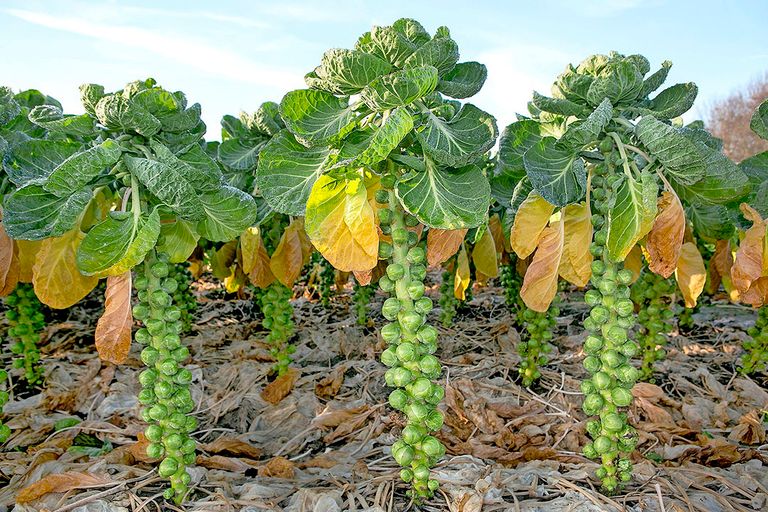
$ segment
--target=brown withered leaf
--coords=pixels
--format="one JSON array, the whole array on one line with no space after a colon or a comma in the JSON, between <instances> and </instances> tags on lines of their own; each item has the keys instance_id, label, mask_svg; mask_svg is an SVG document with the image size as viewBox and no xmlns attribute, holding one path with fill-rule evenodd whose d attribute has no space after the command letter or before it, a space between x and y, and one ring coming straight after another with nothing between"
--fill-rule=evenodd
<instances>
[{"instance_id":1,"label":"brown withered leaf","mask_svg":"<svg viewBox=\"0 0 768 512\"><path fill-rule=\"evenodd\" d=\"M291 479L294 478L295 472L295 466L293 462L283 457L278 456L271 459L264 465L259 467L257 472L259 477Z\"/></svg>"},{"instance_id":2,"label":"brown withered leaf","mask_svg":"<svg viewBox=\"0 0 768 512\"><path fill-rule=\"evenodd\" d=\"M254 464L250 464L244 459L229 457L218 455L207 456L205 455L197 455L195 462L197 466L209 469L214 469L228 471L238 473L243 473L248 470L253 468Z\"/></svg>"},{"instance_id":3,"label":"brown withered leaf","mask_svg":"<svg viewBox=\"0 0 768 512\"><path fill-rule=\"evenodd\" d=\"M729 440L748 445L761 444L765 443L766 439L766 430L761 419L756 410L752 410L740 418L737 426L733 428L728 437Z\"/></svg>"},{"instance_id":4,"label":"brown withered leaf","mask_svg":"<svg viewBox=\"0 0 768 512\"><path fill-rule=\"evenodd\" d=\"M531 192L519 207L514 219L510 234L510 244L515 253L521 258L526 258L535 250L554 210L555 206L549 203L535 192Z\"/></svg>"},{"instance_id":5,"label":"brown withered leaf","mask_svg":"<svg viewBox=\"0 0 768 512\"><path fill-rule=\"evenodd\" d=\"M590 249L593 231L590 207L585 203L567 205L562 212L564 219L564 234L563 253L558 271L561 277L575 286L582 287L587 285L591 276L591 266L593 259Z\"/></svg>"},{"instance_id":6,"label":"brown withered leaf","mask_svg":"<svg viewBox=\"0 0 768 512\"><path fill-rule=\"evenodd\" d=\"M539 312L546 312L557 292L560 262L563 254L564 232L564 224L562 220L553 226L547 227L542 233L538 248L525 274L520 293L521 298L530 309Z\"/></svg>"},{"instance_id":7,"label":"brown withered leaf","mask_svg":"<svg viewBox=\"0 0 768 512\"><path fill-rule=\"evenodd\" d=\"M302 249L303 261L302 267L303 266L309 263L312 254L315 250L304 228L304 217L297 217L293 219L292 224L296 224L296 230L298 234Z\"/></svg>"},{"instance_id":8,"label":"brown withered leaf","mask_svg":"<svg viewBox=\"0 0 768 512\"><path fill-rule=\"evenodd\" d=\"M754 307L760 307L768 303L768 277L761 277L754 281L753 281L749 289L740 295L740 301L749 304Z\"/></svg>"},{"instance_id":9,"label":"brown withered leaf","mask_svg":"<svg viewBox=\"0 0 768 512\"><path fill-rule=\"evenodd\" d=\"M766 230L766 224L758 212L744 202L740 207L746 219L754 223L746 232L736 253L734 262L731 268L731 281L739 292L746 292L754 281L760 278L763 274L763 247Z\"/></svg>"},{"instance_id":10,"label":"brown withered leaf","mask_svg":"<svg viewBox=\"0 0 768 512\"><path fill-rule=\"evenodd\" d=\"M261 393L261 398L273 405L277 404L285 398L291 392L298 377L298 371L289 368L288 372L283 375L279 376L273 381L265 386Z\"/></svg>"},{"instance_id":11,"label":"brown withered leaf","mask_svg":"<svg viewBox=\"0 0 768 512\"><path fill-rule=\"evenodd\" d=\"M430 228L427 234L427 260L430 267L438 266L447 260L457 252L468 230L467 229L445 230L434 228Z\"/></svg>"},{"instance_id":12,"label":"brown withered leaf","mask_svg":"<svg viewBox=\"0 0 768 512\"><path fill-rule=\"evenodd\" d=\"M76 252L85 235L77 227L59 237L45 239L42 243L33 266L33 282L35 292L40 301L53 308L64 309L72 306L86 296L98 284L99 278L92 276L85 276L79 272L76 262Z\"/></svg>"},{"instance_id":13,"label":"brown withered leaf","mask_svg":"<svg viewBox=\"0 0 768 512\"><path fill-rule=\"evenodd\" d=\"M137 434L137 441L129 446L128 451L136 461L148 463L158 460L152 458L147 455L147 449L150 443L148 439L147 439L142 431Z\"/></svg>"},{"instance_id":14,"label":"brown withered leaf","mask_svg":"<svg viewBox=\"0 0 768 512\"><path fill-rule=\"evenodd\" d=\"M505 252L511 252L508 242L505 238L503 228L498 214L494 214L489 218L488 228L491 232L496 246L496 251L499 255Z\"/></svg>"},{"instance_id":15,"label":"brown withered leaf","mask_svg":"<svg viewBox=\"0 0 768 512\"><path fill-rule=\"evenodd\" d=\"M105 295L105 309L98 321L95 331L95 345L101 360L116 364L120 364L125 361L129 353L131 345L131 331L133 320L131 303L132 283L132 276L130 270L120 275L108 277Z\"/></svg>"},{"instance_id":16,"label":"brown withered leaf","mask_svg":"<svg viewBox=\"0 0 768 512\"><path fill-rule=\"evenodd\" d=\"M370 415L370 409L366 404L361 406L343 409L335 409L327 408L315 417L312 421L312 426L320 429L325 428L335 428L357 417Z\"/></svg>"},{"instance_id":17,"label":"brown withered leaf","mask_svg":"<svg viewBox=\"0 0 768 512\"><path fill-rule=\"evenodd\" d=\"M706 282L706 269L704 265L703 259L694 242L687 242L683 244L677 267L675 274L676 280L684 298L686 307L690 308L695 307L698 297L703 290Z\"/></svg>"},{"instance_id":18,"label":"brown withered leaf","mask_svg":"<svg viewBox=\"0 0 768 512\"><path fill-rule=\"evenodd\" d=\"M78 489L94 488L101 487L116 483L108 476L100 475L84 472L66 472L64 473L50 474L20 490L16 496L16 503L21 504L28 503L44 496L50 493L60 493Z\"/></svg>"},{"instance_id":19,"label":"brown withered leaf","mask_svg":"<svg viewBox=\"0 0 768 512\"><path fill-rule=\"evenodd\" d=\"M730 240L718 240L715 244L715 250L708 267L709 279L708 284L710 293L714 293L720 286L723 277L730 277L730 273L733 262L733 255L731 251L731 247Z\"/></svg>"},{"instance_id":20,"label":"brown withered leaf","mask_svg":"<svg viewBox=\"0 0 768 512\"><path fill-rule=\"evenodd\" d=\"M242 258L242 264L243 270L253 285L259 288L267 288L275 279L270 266L270 259L262 240L259 229L252 227L245 230L240 237L240 247Z\"/></svg>"},{"instance_id":21,"label":"brown withered leaf","mask_svg":"<svg viewBox=\"0 0 768 512\"><path fill-rule=\"evenodd\" d=\"M353 271L354 276L359 285L366 286L370 284L372 279L373 273L373 269L369 270L363 271Z\"/></svg>"},{"instance_id":22,"label":"brown withered leaf","mask_svg":"<svg viewBox=\"0 0 768 512\"><path fill-rule=\"evenodd\" d=\"M270 268L274 276L286 287L291 288L300 274L304 263L303 261L304 251L299 230L303 231L303 223L292 222L285 230L270 260Z\"/></svg>"},{"instance_id":23,"label":"brown withered leaf","mask_svg":"<svg viewBox=\"0 0 768 512\"><path fill-rule=\"evenodd\" d=\"M315 386L315 393L318 397L326 399L333 398L339 391L344 381L344 375L347 369L345 365L340 365L331 372L317 382Z\"/></svg>"},{"instance_id":24,"label":"brown withered leaf","mask_svg":"<svg viewBox=\"0 0 768 512\"><path fill-rule=\"evenodd\" d=\"M0 297L7 296L16 288L20 275L20 266L15 245L12 240L8 238L10 242L8 245L9 253L5 254L0 249L0 255L7 259L0 261ZM0 223L0 228L2 228L2 223Z\"/></svg>"},{"instance_id":25,"label":"brown withered leaf","mask_svg":"<svg viewBox=\"0 0 768 512\"><path fill-rule=\"evenodd\" d=\"M237 437L225 435L220 437L211 443L202 444L198 447L202 450L212 454L220 454L238 457L244 457L253 459L257 459L261 457L263 453L261 449Z\"/></svg>"},{"instance_id":26,"label":"brown withered leaf","mask_svg":"<svg viewBox=\"0 0 768 512\"><path fill-rule=\"evenodd\" d=\"M649 267L651 271L666 278L670 277L675 271L682 247L686 224L684 209L677 195L671 191L664 191L658 199L658 213L647 236L645 247L649 256Z\"/></svg>"},{"instance_id":27,"label":"brown withered leaf","mask_svg":"<svg viewBox=\"0 0 768 512\"><path fill-rule=\"evenodd\" d=\"M456 263L457 263L454 280L454 296L461 301L466 300L466 291L469 286L470 280L470 273L469 260L465 248L462 246L457 258Z\"/></svg>"},{"instance_id":28,"label":"brown withered leaf","mask_svg":"<svg viewBox=\"0 0 768 512\"><path fill-rule=\"evenodd\" d=\"M472 260L475 266L476 271L488 278L493 278L498 276L498 256L493 236L490 230L486 229L482 236L475 245L472 251Z\"/></svg>"},{"instance_id":29,"label":"brown withered leaf","mask_svg":"<svg viewBox=\"0 0 768 512\"><path fill-rule=\"evenodd\" d=\"M632 279L631 284L633 284L639 277L643 267L643 253L639 245L635 245L630 251L623 262L623 267L631 271L632 273Z\"/></svg>"}]
</instances>

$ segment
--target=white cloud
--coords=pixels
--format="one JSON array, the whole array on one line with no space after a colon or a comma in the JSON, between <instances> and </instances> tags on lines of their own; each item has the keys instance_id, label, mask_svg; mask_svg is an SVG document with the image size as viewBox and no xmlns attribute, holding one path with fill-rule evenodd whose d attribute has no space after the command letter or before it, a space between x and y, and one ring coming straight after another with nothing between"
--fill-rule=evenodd
<instances>
[{"instance_id":1,"label":"white cloud","mask_svg":"<svg viewBox=\"0 0 768 512\"><path fill-rule=\"evenodd\" d=\"M73 33L112 43L141 49L178 63L212 75L237 81L272 87L280 87L284 89L300 86L303 74L300 70L285 69L259 64L234 52L214 46L201 40L131 26L100 23L96 23L83 18L63 16L55 16L40 12L18 9L7 9L5 12L15 17L40 26Z\"/></svg>"}]
</instances>

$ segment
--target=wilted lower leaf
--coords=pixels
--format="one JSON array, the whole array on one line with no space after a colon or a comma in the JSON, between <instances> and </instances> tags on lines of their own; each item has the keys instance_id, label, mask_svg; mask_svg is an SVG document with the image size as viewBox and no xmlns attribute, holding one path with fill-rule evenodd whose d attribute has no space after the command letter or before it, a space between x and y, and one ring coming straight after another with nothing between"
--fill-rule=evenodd
<instances>
[{"instance_id":1,"label":"wilted lower leaf","mask_svg":"<svg viewBox=\"0 0 768 512\"><path fill-rule=\"evenodd\" d=\"M706 282L706 270L703 259L696 245L692 242L687 242L683 244L675 273L676 280L684 298L686 307L690 308L695 307L698 297L703 290Z\"/></svg>"},{"instance_id":2,"label":"wilted lower leaf","mask_svg":"<svg viewBox=\"0 0 768 512\"><path fill-rule=\"evenodd\" d=\"M763 248L766 231L766 224L758 212L745 203L741 203L741 209L745 217L754 223L746 232L735 255L735 260L732 266L730 275L733 285L742 293L748 290L752 282L763 276Z\"/></svg>"},{"instance_id":3,"label":"wilted lower leaf","mask_svg":"<svg viewBox=\"0 0 768 512\"><path fill-rule=\"evenodd\" d=\"M273 275L286 287L291 288L300 274L304 263L302 242L301 241L299 230L303 230L303 225L292 222L284 231L279 243L272 256L270 262L270 267Z\"/></svg>"},{"instance_id":4,"label":"wilted lower leaf","mask_svg":"<svg viewBox=\"0 0 768 512\"><path fill-rule=\"evenodd\" d=\"M99 356L102 360L117 364L123 363L126 359L130 350L131 342L131 331L133 320L131 302L132 279L130 270L123 274L107 278L107 284L105 296L105 309L98 321L95 331L95 343Z\"/></svg>"},{"instance_id":5,"label":"wilted lower leaf","mask_svg":"<svg viewBox=\"0 0 768 512\"><path fill-rule=\"evenodd\" d=\"M536 252L525 274L520 294L521 298L530 309L539 312L546 312L557 292L558 272L563 254L564 234L564 222L562 221L554 225L547 227L543 232Z\"/></svg>"},{"instance_id":6,"label":"wilted lower leaf","mask_svg":"<svg viewBox=\"0 0 768 512\"><path fill-rule=\"evenodd\" d=\"M80 229L76 228L59 237L45 239L42 243L33 268L33 282L35 293L42 302L50 307L60 309L67 308L75 304L88 294L97 284L99 280L96 276L84 276L78 269L76 262L76 255L77 249L84 236Z\"/></svg>"},{"instance_id":7,"label":"wilted lower leaf","mask_svg":"<svg viewBox=\"0 0 768 512\"><path fill-rule=\"evenodd\" d=\"M639 245L635 245L624 260L623 264L624 268L631 271L633 277L631 283L632 284L639 278L643 265L643 254Z\"/></svg>"},{"instance_id":8,"label":"wilted lower leaf","mask_svg":"<svg viewBox=\"0 0 768 512\"><path fill-rule=\"evenodd\" d=\"M470 282L470 270L468 257L465 248L462 247L457 257L456 266L456 270L454 280L454 296L461 301L466 300L466 294L465 294Z\"/></svg>"},{"instance_id":9,"label":"wilted lower leaf","mask_svg":"<svg viewBox=\"0 0 768 512\"><path fill-rule=\"evenodd\" d=\"M294 478L295 472L295 464L288 459L279 456L271 459L263 466L259 467L257 473L259 477L266 478L277 478L290 479Z\"/></svg>"},{"instance_id":10,"label":"wilted lower leaf","mask_svg":"<svg viewBox=\"0 0 768 512\"><path fill-rule=\"evenodd\" d=\"M740 295L739 300L755 307L761 307L767 303L768 303L768 277L761 277L754 281L753 281L749 289Z\"/></svg>"},{"instance_id":11,"label":"wilted lower leaf","mask_svg":"<svg viewBox=\"0 0 768 512\"><path fill-rule=\"evenodd\" d=\"M649 267L651 271L665 278L669 277L674 273L682 246L686 223L683 207L677 195L670 191L664 191L658 201L658 212L651 229L647 236L646 246L649 256Z\"/></svg>"},{"instance_id":12,"label":"wilted lower leaf","mask_svg":"<svg viewBox=\"0 0 768 512\"><path fill-rule=\"evenodd\" d=\"M14 254L14 242L6 233L3 223L0 220L0 289L1 295L6 295L15 288L16 284L19 279L20 273L19 261ZM6 294L5 289L9 289Z\"/></svg>"},{"instance_id":13,"label":"wilted lower leaf","mask_svg":"<svg viewBox=\"0 0 768 512\"><path fill-rule=\"evenodd\" d=\"M589 207L586 203L567 205L563 210L564 226L564 234L563 255L560 261L559 275L572 284L582 287L587 285L591 276L591 266L593 259L590 249L593 231L591 219L591 212Z\"/></svg>"},{"instance_id":14,"label":"wilted lower leaf","mask_svg":"<svg viewBox=\"0 0 768 512\"><path fill-rule=\"evenodd\" d=\"M515 253L521 258L526 258L536 249L540 237L548 222L556 206L549 203L536 193L532 191L519 207L515 216L513 226L510 233L510 244Z\"/></svg>"},{"instance_id":15,"label":"wilted lower leaf","mask_svg":"<svg viewBox=\"0 0 768 512\"><path fill-rule=\"evenodd\" d=\"M42 241L16 240L14 242L16 246L17 254L19 265L19 281L23 283L31 283L33 279L33 267L36 260L37 254L42 244Z\"/></svg>"},{"instance_id":16,"label":"wilted lower leaf","mask_svg":"<svg viewBox=\"0 0 768 512\"><path fill-rule=\"evenodd\" d=\"M379 239L375 221L374 211L367 199L366 187L361 179L339 181L328 175L321 175L312 188L306 207L305 228L310 239L319 252L336 268L343 271L368 270L377 265Z\"/></svg>"},{"instance_id":17,"label":"wilted lower leaf","mask_svg":"<svg viewBox=\"0 0 768 512\"><path fill-rule=\"evenodd\" d=\"M240 246L242 258L242 264L243 270L253 285L262 289L268 287L275 279L270 266L270 259L265 247L261 238L259 229L255 227L251 227L244 231L240 237Z\"/></svg>"},{"instance_id":18,"label":"wilted lower leaf","mask_svg":"<svg viewBox=\"0 0 768 512\"><path fill-rule=\"evenodd\" d=\"M50 474L22 489L16 494L16 503L21 504L28 503L44 496L50 493L62 493L77 489L100 487L115 483L112 479L107 476L96 475L91 473L81 472L67 472L56 474Z\"/></svg>"},{"instance_id":19,"label":"wilted lower leaf","mask_svg":"<svg viewBox=\"0 0 768 512\"><path fill-rule=\"evenodd\" d=\"M498 276L498 258L496 250L496 245L494 241L493 236L489 229L486 229L480 239L475 245L472 252L472 260L478 273L488 278L493 278Z\"/></svg>"},{"instance_id":20,"label":"wilted lower leaf","mask_svg":"<svg viewBox=\"0 0 768 512\"><path fill-rule=\"evenodd\" d=\"M264 387L261 393L261 398L273 405L277 404L291 392L298 377L298 372L294 370L290 370L286 373L278 377L273 381Z\"/></svg>"},{"instance_id":21,"label":"wilted lower leaf","mask_svg":"<svg viewBox=\"0 0 768 512\"><path fill-rule=\"evenodd\" d=\"M717 240L715 244L715 251L709 263L710 290L713 294L719 287L723 277L730 277L731 268L733 264L733 257L730 240Z\"/></svg>"},{"instance_id":22,"label":"wilted lower leaf","mask_svg":"<svg viewBox=\"0 0 768 512\"><path fill-rule=\"evenodd\" d=\"M447 260L457 252L468 230L467 229L445 230L434 228L430 228L427 234L427 258L429 266L437 266Z\"/></svg>"}]
</instances>

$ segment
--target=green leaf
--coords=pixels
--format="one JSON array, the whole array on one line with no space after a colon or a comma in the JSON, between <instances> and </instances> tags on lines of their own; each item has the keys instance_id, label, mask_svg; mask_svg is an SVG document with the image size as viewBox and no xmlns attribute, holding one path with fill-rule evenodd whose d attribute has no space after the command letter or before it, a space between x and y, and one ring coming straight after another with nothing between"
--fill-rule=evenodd
<instances>
[{"instance_id":1,"label":"green leaf","mask_svg":"<svg viewBox=\"0 0 768 512\"><path fill-rule=\"evenodd\" d=\"M442 77L456 66L459 58L459 51L458 46L455 41L449 37L439 37L431 40L425 43L412 54L405 62L404 67L407 68L427 66L435 67L438 71L438 76Z\"/></svg>"},{"instance_id":2,"label":"green leaf","mask_svg":"<svg viewBox=\"0 0 768 512\"><path fill-rule=\"evenodd\" d=\"M586 189L586 171L582 160L577 152L562 148L557 146L557 140L552 137L544 137L526 152L523 159L527 175L533 186L546 201L557 206L563 206L580 201L584 196Z\"/></svg>"},{"instance_id":3,"label":"green leaf","mask_svg":"<svg viewBox=\"0 0 768 512\"><path fill-rule=\"evenodd\" d=\"M390 63L396 67L401 68L409 56L416 50L417 45L405 36L406 32L401 32L397 29L393 27L384 27L374 26L371 31L366 33L358 39L355 48L361 51L372 54Z\"/></svg>"},{"instance_id":4,"label":"green leaf","mask_svg":"<svg viewBox=\"0 0 768 512\"><path fill-rule=\"evenodd\" d=\"M572 65L568 65L566 71L559 75L553 87L553 94L571 101L581 103L586 103L589 90L594 80L593 76L581 74Z\"/></svg>"},{"instance_id":5,"label":"green leaf","mask_svg":"<svg viewBox=\"0 0 768 512\"><path fill-rule=\"evenodd\" d=\"M588 107L579 104L566 99L546 97L534 91L532 102L539 110L568 117L568 116L585 117L589 115L590 111Z\"/></svg>"},{"instance_id":6,"label":"green leaf","mask_svg":"<svg viewBox=\"0 0 768 512\"><path fill-rule=\"evenodd\" d=\"M562 137L563 142L575 147L582 147L596 141L611 119L613 115L613 108L609 100L606 97L587 118L582 121L577 122L570 125Z\"/></svg>"},{"instance_id":7,"label":"green leaf","mask_svg":"<svg viewBox=\"0 0 768 512\"><path fill-rule=\"evenodd\" d=\"M750 191L750 184L747 175L736 165L721 153L698 143L697 148L702 156L706 173L703 178L692 184L679 180L674 175L668 178L671 184L684 204L698 203L703 205L736 203Z\"/></svg>"},{"instance_id":8,"label":"green leaf","mask_svg":"<svg viewBox=\"0 0 768 512\"><path fill-rule=\"evenodd\" d=\"M196 247L200 236L195 230L192 224L183 220L177 219L176 221L161 224L161 234L157 246L157 251L168 254L170 263L181 263L185 261L189 258Z\"/></svg>"},{"instance_id":9,"label":"green leaf","mask_svg":"<svg viewBox=\"0 0 768 512\"><path fill-rule=\"evenodd\" d=\"M109 139L96 146L92 147L87 150L73 155L57 166L47 179L43 186L45 190L58 196L63 197L73 193L89 183L107 168L116 164L121 155L121 151L117 143Z\"/></svg>"},{"instance_id":10,"label":"green leaf","mask_svg":"<svg viewBox=\"0 0 768 512\"><path fill-rule=\"evenodd\" d=\"M651 115L658 119L671 119L680 116L686 112L692 107L698 93L698 89L695 83L686 83L682 84L677 84L662 91L652 99L647 107L639 107L632 110L641 115Z\"/></svg>"},{"instance_id":11,"label":"green leaf","mask_svg":"<svg viewBox=\"0 0 768 512\"><path fill-rule=\"evenodd\" d=\"M672 64L670 61L664 61L661 68L645 79L639 97L644 98L657 89L663 84L667 77Z\"/></svg>"},{"instance_id":12,"label":"green leaf","mask_svg":"<svg viewBox=\"0 0 768 512\"><path fill-rule=\"evenodd\" d=\"M263 102L252 117L253 125L260 132L269 136L273 136L285 127L279 112L279 104L271 101Z\"/></svg>"},{"instance_id":13,"label":"green leaf","mask_svg":"<svg viewBox=\"0 0 768 512\"><path fill-rule=\"evenodd\" d=\"M154 195L159 199L161 203L167 206L181 217L187 220L198 221L203 219L205 215L202 208L202 204L192 186L177 168L160 161L126 156L123 161L130 172Z\"/></svg>"},{"instance_id":14,"label":"green leaf","mask_svg":"<svg viewBox=\"0 0 768 512\"><path fill-rule=\"evenodd\" d=\"M591 105L599 105L606 97L610 100L612 105L622 105L637 98L643 86L643 77L635 65L629 60L625 59L609 63L592 82L587 93L587 99Z\"/></svg>"},{"instance_id":15,"label":"green leaf","mask_svg":"<svg viewBox=\"0 0 768 512\"><path fill-rule=\"evenodd\" d=\"M705 162L695 143L687 138L676 129L650 116L645 116L636 126L635 131L637 136L653 157L657 158L663 165L667 172L678 182L690 185L702 179L706 172Z\"/></svg>"},{"instance_id":16,"label":"green leaf","mask_svg":"<svg viewBox=\"0 0 768 512\"><path fill-rule=\"evenodd\" d=\"M750 124L750 128L759 136L764 139L768 140L768 99L761 103L752 116Z\"/></svg>"},{"instance_id":17,"label":"green leaf","mask_svg":"<svg viewBox=\"0 0 768 512\"><path fill-rule=\"evenodd\" d=\"M194 145L187 151L178 155L176 160L182 163L184 171L184 177L192 186L198 192L217 190L222 184L224 179L221 169L214 159L210 157L202 146L198 145Z\"/></svg>"},{"instance_id":18,"label":"green leaf","mask_svg":"<svg viewBox=\"0 0 768 512\"><path fill-rule=\"evenodd\" d=\"M130 102L120 95L113 94L104 97L100 99L95 108L95 113L100 122L110 130L133 131L146 137L150 137L158 133L161 128L161 124L159 120L144 108L139 105Z\"/></svg>"},{"instance_id":19,"label":"green leaf","mask_svg":"<svg viewBox=\"0 0 768 512\"><path fill-rule=\"evenodd\" d=\"M257 207L252 197L236 188L223 185L219 190L202 194L200 199L205 212L205 217L197 226L197 231L203 238L215 242L225 242L233 239L240 235L245 229L253 225L257 216Z\"/></svg>"},{"instance_id":20,"label":"green leaf","mask_svg":"<svg viewBox=\"0 0 768 512\"><path fill-rule=\"evenodd\" d=\"M80 99L86 112L94 117L96 106L100 99L105 96L105 91L104 86L96 84L84 84L79 87L80 95Z\"/></svg>"},{"instance_id":21,"label":"green leaf","mask_svg":"<svg viewBox=\"0 0 768 512\"><path fill-rule=\"evenodd\" d=\"M22 187L28 184L38 184L43 182L53 171L57 167L68 158L77 153L81 148L81 143L48 140L30 139L12 147L4 165L8 178L18 187Z\"/></svg>"},{"instance_id":22,"label":"green leaf","mask_svg":"<svg viewBox=\"0 0 768 512\"><path fill-rule=\"evenodd\" d=\"M653 225L657 210L657 204L658 186L652 174L648 173L642 173L639 181L625 175L616 192L616 202L609 214L608 225L608 235L606 243L607 254L610 259L617 262L623 261L634 245L648 233Z\"/></svg>"},{"instance_id":23,"label":"green leaf","mask_svg":"<svg viewBox=\"0 0 768 512\"><path fill-rule=\"evenodd\" d=\"M525 176L525 168L523 160L525 152L542 139L540 122L532 120L522 120L513 123L507 126L501 136L499 142L499 150L497 154L497 173L509 174L515 177L516 181Z\"/></svg>"},{"instance_id":24,"label":"green leaf","mask_svg":"<svg viewBox=\"0 0 768 512\"><path fill-rule=\"evenodd\" d=\"M29 240L37 240L61 235L74 227L78 219L90 201L93 193L89 187L80 190L67 197L57 197L45 191L40 185L29 185L14 192L5 198L3 223L9 236L14 239Z\"/></svg>"},{"instance_id":25,"label":"green leaf","mask_svg":"<svg viewBox=\"0 0 768 512\"><path fill-rule=\"evenodd\" d=\"M469 62L459 63L450 71L444 75L438 83L436 90L450 97L458 99L462 99L470 97L478 93L484 84L487 77L487 70L486 66L477 62L471 61Z\"/></svg>"},{"instance_id":26,"label":"green leaf","mask_svg":"<svg viewBox=\"0 0 768 512\"><path fill-rule=\"evenodd\" d=\"M425 121L417 130L416 136L424 151L440 163L452 167L458 167L468 164L486 152L494 145L498 132L495 118L471 104L465 104L461 109L450 121L446 121L428 112Z\"/></svg>"},{"instance_id":27,"label":"green leaf","mask_svg":"<svg viewBox=\"0 0 768 512\"><path fill-rule=\"evenodd\" d=\"M456 169L440 169L427 158L426 172L413 171L404 175L396 184L396 192L405 209L427 226L442 229L456 229L476 227L485 221L490 203L490 185L480 169L475 164Z\"/></svg>"},{"instance_id":28,"label":"green leaf","mask_svg":"<svg viewBox=\"0 0 768 512\"><path fill-rule=\"evenodd\" d=\"M731 212L726 206L720 205L708 205L692 204L685 207L686 219L692 221L694 229L697 235L703 239L710 242L729 239L734 235L736 230L733 218Z\"/></svg>"},{"instance_id":29,"label":"green leaf","mask_svg":"<svg viewBox=\"0 0 768 512\"><path fill-rule=\"evenodd\" d=\"M337 49L331 49L323 55L320 67L316 68L315 72L318 78L329 83L337 94L349 95L358 93L373 80L381 76L388 74L393 70L389 62L374 55L359 50Z\"/></svg>"},{"instance_id":30,"label":"green leaf","mask_svg":"<svg viewBox=\"0 0 768 512\"><path fill-rule=\"evenodd\" d=\"M398 146L413 128L413 117L404 107L398 107L392 111L380 127L362 132L363 136L360 140L354 140L353 136L348 137L340 151L341 161L329 168L355 166L365 166L370 167L386 159Z\"/></svg>"},{"instance_id":31,"label":"green leaf","mask_svg":"<svg viewBox=\"0 0 768 512\"><path fill-rule=\"evenodd\" d=\"M77 251L76 261L81 272L86 275L93 275L101 273L118 263L129 250L138 230L135 220L131 212L111 212L104 220L92 227L83 239Z\"/></svg>"},{"instance_id":32,"label":"green leaf","mask_svg":"<svg viewBox=\"0 0 768 512\"><path fill-rule=\"evenodd\" d=\"M236 139L229 139L222 142L218 148L218 159L226 166L236 170L243 171L254 169L258 161L259 152L263 146L263 143L247 143L238 138Z\"/></svg>"},{"instance_id":33,"label":"green leaf","mask_svg":"<svg viewBox=\"0 0 768 512\"><path fill-rule=\"evenodd\" d=\"M138 230L134 224L133 238L125 251L115 263L107 268L98 270L95 274L99 277L114 276L122 274L131 269L142 262L149 251L156 246L157 241L161 231L160 217L156 208L149 216L140 216ZM91 232L86 235L83 241L87 240ZM78 264L82 271L87 274L81 266L78 260Z\"/></svg>"},{"instance_id":34,"label":"green leaf","mask_svg":"<svg viewBox=\"0 0 768 512\"><path fill-rule=\"evenodd\" d=\"M79 137L83 137L92 135L94 131L94 123L92 118L86 114L74 116L64 116L61 108L53 105L41 105L33 108L28 115L30 121L52 132L68 136Z\"/></svg>"},{"instance_id":35,"label":"green leaf","mask_svg":"<svg viewBox=\"0 0 768 512\"><path fill-rule=\"evenodd\" d=\"M315 182L326 166L330 151L326 147L308 148L299 143L289 131L283 130L266 144L260 154L256 175L257 186L271 208L278 212L289 215L300 216L304 214L306 202Z\"/></svg>"},{"instance_id":36,"label":"green leaf","mask_svg":"<svg viewBox=\"0 0 768 512\"><path fill-rule=\"evenodd\" d=\"M408 18L402 18L397 20L392 24L392 28L397 32L403 36L414 45L418 47L426 43L430 40L430 35L418 21Z\"/></svg>"},{"instance_id":37,"label":"green leaf","mask_svg":"<svg viewBox=\"0 0 768 512\"><path fill-rule=\"evenodd\" d=\"M346 97L339 98L327 92L310 89L302 89L287 93L281 102L280 111L288 129L292 132L297 139L309 146L321 146L342 138L354 128L355 122L355 115Z\"/></svg>"},{"instance_id":38,"label":"green leaf","mask_svg":"<svg viewBox=\"0 0 768 512\"><path fill-rule=\"evenodd\" d=\"M366 86L361 93L361 98L371 110L382 111L402 106L408 105L432 92L436 87L438 79L438 70L432 66L422 66L404 69L378 78Z\"/></svg>"},{"instance_id":39,"label":"green leaf","mask_svg":"<svg viewBox=\"0 0 768 512\"><path fill-rule=\"evenodd\" d=\"M187 109L178 111L172 114L164 116L160 119L163 131L175 133L182 133L194 129L197 125L201 123L201 108L200 104L196 103Z\"/></svg>"}]
</instances>

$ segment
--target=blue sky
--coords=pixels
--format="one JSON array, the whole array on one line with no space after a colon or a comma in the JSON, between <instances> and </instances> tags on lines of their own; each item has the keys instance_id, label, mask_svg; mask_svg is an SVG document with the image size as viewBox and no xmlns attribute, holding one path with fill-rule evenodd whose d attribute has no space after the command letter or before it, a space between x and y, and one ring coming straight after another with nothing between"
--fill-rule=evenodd
<instances>
[{"instance_id":1,"label":"blue sky","mask_svg":"<svg viewBox=\"0 0 768 512\"><path fill-rule=\"evenodd\" d=\"M221 115L255 110L263 100L279 100L287 90L303 87L303 75L317 65L325 48L353 46L356 38L373 24L386 25L400 17L414 17L432 32L440 25L448 25L461 50L463 60L477 60L489 66L487 86L471 101L497 116L500 127L514 120L514 113L524 111L533 90L545 93L568 62L577 62L589 54L614 50L624 53L642 53L650 59L655 70L665 58L675 63L667 83L695 81L701 90L689 120L703 115L707 105L768 71L768 2L757 0L732 1L614 0L461 1L354 0L334 2L287 0L277 2L220 0L216 2L172 1L76 1L0 0L0 53L3 57L1 83L16 89L37 88L61 100L67 112L80 113L77 87L84 82L102 83L111 91L131 80L153 76L166 88L184 90L192 102L201 102L210 138L218 138Z\"/></svg>"}]
</instances>

